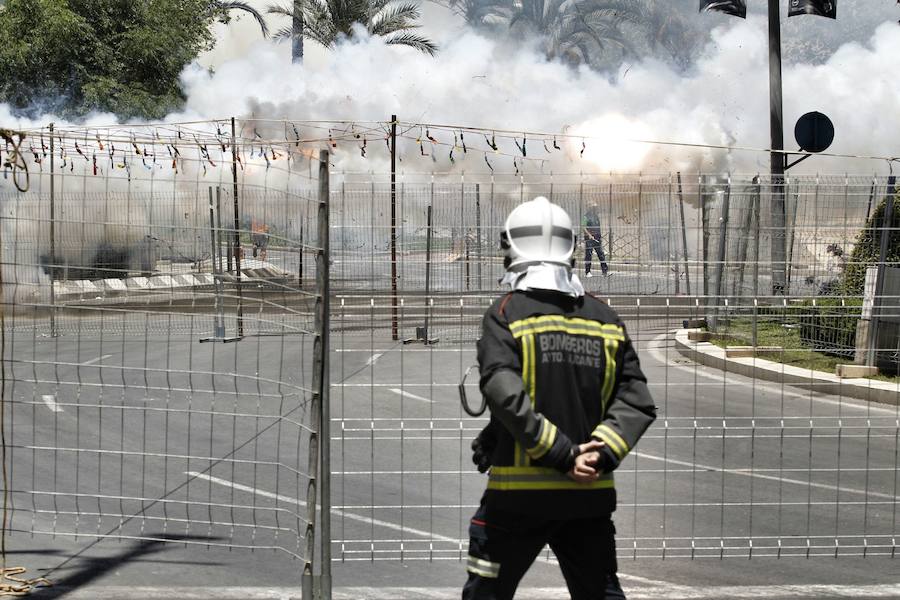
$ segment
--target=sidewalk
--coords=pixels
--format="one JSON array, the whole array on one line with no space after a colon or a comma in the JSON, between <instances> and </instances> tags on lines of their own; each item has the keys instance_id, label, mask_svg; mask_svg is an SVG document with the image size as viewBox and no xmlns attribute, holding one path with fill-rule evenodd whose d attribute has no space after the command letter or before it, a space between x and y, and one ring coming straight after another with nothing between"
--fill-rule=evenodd
<instances>
[{"instance_id":1,"label":"sidewalk","mask_svg":"<svg viewBox=\"0 0 900 600\"><path fill-rule=\"evenodd\" d=\"M688 339L688 329L681 329L675 333L675 346L679 353L697 363L724 371L758 379L782 383L805 389L813 390L820 393L853 398L893 405L900 405L900 382L896 383L865 378L840 378L833 374L793 366L756 357L738 358L726 358L725 349L708 342L696 342Z\"/></svg>"}]
</instances>

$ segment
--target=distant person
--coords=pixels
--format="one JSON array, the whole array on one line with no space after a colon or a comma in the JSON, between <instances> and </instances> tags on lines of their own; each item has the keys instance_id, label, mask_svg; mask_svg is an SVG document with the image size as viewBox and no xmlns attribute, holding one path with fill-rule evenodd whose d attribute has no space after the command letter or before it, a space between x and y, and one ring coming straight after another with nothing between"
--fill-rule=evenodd
<instances>
[{"instance_id":1,"label":"distant person","mask_svg":"<svg viewBox=\"0 0 900 600\"><path fill-rule=\"evenodd\" d=\"M258 224L254 219L251 224L251 240L253 244L253 258L257 257L264 262L267 258L267 248L269 237L267 225L259 223Z\"/></svg>"},{"instance_id":2,"label":"distant person","mask_svg":"<svg viewBox=\"0 0 900 600\"><path fill-rule=\"evenodd\" d=\"M514 597L519 582L546 544L554 551L573 600L625 599L616 574L615 531L611 516L617 504L613 472L656 418L656 410L634 349L619 316L601 300L586 294L572 266L576 235L570 218L563 209L540 197L516 207L507 218L501 237L506 273L502 281L513 290L495 301L485 314L477 348L481 390L491 412L490 422L473 444L473 459L480 471L489 470L488 483L469 528L468 577L462 593L463 600L508 600Z\"/></svg>"},{"instance_id":3,"label":"distant person","mask_svg":"<svg viewBox=\"0 0 900 600\"><path fill-rule=\"evenodd\" d=\"M582 220L585 248L584 263L585 277L589 278L593 276L591 272L592 253L596 253L599 261L602 275L606 276L610 273L603 248L602 237L602 233L599 207L596 201L591 201L584 214Z\"/></svg>"}]
</instances>

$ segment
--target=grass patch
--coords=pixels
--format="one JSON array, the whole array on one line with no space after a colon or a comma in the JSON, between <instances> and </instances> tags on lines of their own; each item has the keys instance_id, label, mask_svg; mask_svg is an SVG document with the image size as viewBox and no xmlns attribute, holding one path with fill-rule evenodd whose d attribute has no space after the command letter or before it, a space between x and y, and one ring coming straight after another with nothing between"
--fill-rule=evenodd
<instances>
[{"instance_id":1,"label":"grass patch","mask_svg":"<svg viewBox=\"0 0 900 600\"><path fill-rule=\"evenodd\" d=\"M837 365L852 362L850 357L843 358L815 351L804 345L801 339L798 325L785 326L778 322L759 320L757 324L757 346L778 346L784 349L783 353L767 355L761 358L802 368L834 374ZM730 346L750 346L752 338L752 319L741 319L723 323L718 329L719 336L710 339L712 343L723 348ZM884 379L893 381L897 378L884 377Z\"/></svg>"}]
</instances>

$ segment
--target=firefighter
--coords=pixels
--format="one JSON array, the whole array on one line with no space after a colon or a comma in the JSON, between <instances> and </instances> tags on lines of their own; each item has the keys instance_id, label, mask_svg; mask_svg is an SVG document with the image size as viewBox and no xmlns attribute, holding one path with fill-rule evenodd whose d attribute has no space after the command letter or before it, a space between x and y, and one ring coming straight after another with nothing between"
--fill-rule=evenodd
<instances>
[{"instance_id":1,"label":"firefighter","mask_svg":"<svg viewBox=\"0 0 900 600\"><path fill-rule=\"evenodd\" d=\"M654 420L656 411L636 354L619 316L603 302L585 293L579 278L572 272L575 235L569 214L542 196L516 207L508 216L501 237L506 273L502 281L513 290L493 303L484 315L482 334L477 346L481 390L491 411L490 423L473 444L473 459L481 470L489 466L488 484L471 524L464 600L513 598L519 581L546 544L554 551L573 599L624 598L616 576L614 528L611 516L616 504L613 472Z\"/></svg>"}]
</instances>

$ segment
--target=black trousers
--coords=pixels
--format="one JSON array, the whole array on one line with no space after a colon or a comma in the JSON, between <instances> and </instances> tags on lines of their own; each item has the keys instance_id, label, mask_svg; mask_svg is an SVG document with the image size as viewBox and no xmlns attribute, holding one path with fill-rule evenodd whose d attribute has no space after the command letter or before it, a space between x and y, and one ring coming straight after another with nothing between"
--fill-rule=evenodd
<instances>
[{"instance_id":1,"label":"black trousers","mask_svg":"<svg viewBox=\"0 0 900 600\"><path fill-rule=\"evenodd\" d=\"M556 556L573 600L626 600L616 577L617 568L615 544L615 529L609 514L588 519L556 520L544 519L487 508L483 503L471 520L469 554L467 561L468 579L463 589L462 600L509 600L514 597L518 584L545 545L549 545Z\"/></svg>"},{"instance_id":2,"label":"black trousers","mask_svg":"<svg viewBox=\"0 0 900 600\"><path fill-rule=\"evenodd\" d=\"M598 260L600 261L601 271L605 274L608 270L608 268L601 238L594 239L590 238L585 238L585 248L584 263L585 273L589 273L591 270L592 252L596 252Z\"/></svg>"}]
</instances>

